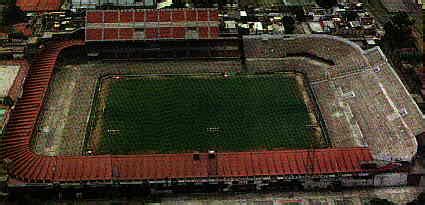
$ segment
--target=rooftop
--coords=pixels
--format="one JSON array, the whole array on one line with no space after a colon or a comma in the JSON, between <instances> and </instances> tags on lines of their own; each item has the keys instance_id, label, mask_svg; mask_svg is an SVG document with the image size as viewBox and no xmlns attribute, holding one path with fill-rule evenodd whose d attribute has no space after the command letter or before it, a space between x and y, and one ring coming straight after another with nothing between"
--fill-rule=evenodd
<instances>
[{"instance_id":1,"label":"rooftop","mask_svg":"<svg viewBox=\"0 0 425 205\"><path fill-rule=\"evenodd\" d=\"M6 116L6 112L7 112L6 108L4 108L0 107L0 135L2 134L5 123Z\"/></svg>"},{"instance_id":2,"label":"rooftop","mask_svg":"<svg viewBox=\"0 0 425 205\"><path fill-rule=\"evenodd\" d=\"M26 12L35 11L52 11L59 10L61 5L61 1L59 0L17 0L16 3L17 6L21 8L21 10Z\"/></svg>"},{"instance_id":3,"label":"rooftop","mask_svg":"<svg viewBox=\"0 0 425 205\"><path fill-rule=\"evenodd\" d=\"M314 5L316 4L315 0L283 0L284 5L287 6L301 6Z\"/></svg>"},{"instance_id":4,"label":"rooftop","mask_svg":"<svg viewBox=\"0 0 425 205\"><path fill-rule=\"evenodd\" d=\"M15 65L0 65L0 99L3 98L7 97L10 89L11 89L15 80L18 75L20 67L21 66Z\"/></svg>"}]
</instances>

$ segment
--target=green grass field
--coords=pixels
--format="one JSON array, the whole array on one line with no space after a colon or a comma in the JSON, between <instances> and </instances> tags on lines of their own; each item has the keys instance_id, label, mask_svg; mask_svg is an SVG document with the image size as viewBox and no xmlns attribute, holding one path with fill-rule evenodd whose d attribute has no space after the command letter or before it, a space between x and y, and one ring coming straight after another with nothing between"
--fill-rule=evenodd
<instances>
[{"instance_id":1,"label":"green grass field","mask_svg":"<svg viewBox=\"0 0 425 205\"><path fill-rule=\"evenodd\" d=\"M103 113L103 134L96 153L122 154L145 153L173 153L198 151L205 152L209 149L214 149L218 151L237 151L258 150L282 148L309 148L313 140L312 134L308 126L310 122L306 106L302 98L295 78L284 75L270 75L238 76L227 78L217 75L205 76L151 76L113 80L110 85L110 92L107 97L105 109Z\"/></svg>"}]
</instances>

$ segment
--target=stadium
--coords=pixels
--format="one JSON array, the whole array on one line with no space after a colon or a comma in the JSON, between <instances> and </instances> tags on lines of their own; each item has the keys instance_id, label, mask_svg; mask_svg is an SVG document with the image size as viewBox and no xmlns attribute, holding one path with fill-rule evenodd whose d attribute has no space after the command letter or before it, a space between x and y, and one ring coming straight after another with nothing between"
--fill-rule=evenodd
<instances>
[{"instance_id":1,"label":"stadium","mask_svg":"<svg viewBox=\"0 0 425 205\"><path fill-rule=\"evenodd\" d=\"M185 39L175 40L164 34L147 35L161 50L150 47L142 42L124 43L136 34L129 35L122 28L100 28L98 10L86 18L85 40L59 40L47 42L42 50L32 58L22 96L12 111L1 146L1 153L6 164L9 176L8 182L11 189L36 188L92 188L122 186L137 186L149 190L183 190L187 187L207 187L222 191L257 190L292 185L307 189L314 188L404 185L407 181L406 164L414 158L418 147L415 137L425 131L424 117L378 46L365 51L355 44L342 38L325 35L274 35L244 36L240 39L224 39L217 36L214 23L208 23L206 30L200 29L199 39L195 41ZM185 54L177 54L174 48L185 50ZM145 60L140 60L140 53L147 54Z\"/></svg>"}]
</instances>

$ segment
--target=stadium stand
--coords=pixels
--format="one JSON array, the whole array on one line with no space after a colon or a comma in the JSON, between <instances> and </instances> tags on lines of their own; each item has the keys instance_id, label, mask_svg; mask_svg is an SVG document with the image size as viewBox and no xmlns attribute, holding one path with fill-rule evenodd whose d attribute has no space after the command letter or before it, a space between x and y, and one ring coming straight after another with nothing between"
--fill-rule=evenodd
<instances>
[{"instance_id":1,"label":"stadium stand","mask_svg":"<svg viewBox=\"0 0 425 205\"><path fill-rule=\"evenodd\" d=\"M217 9L201 9L163 9L159 11L151 9L139 10L88 10L86 18L86 41L105 41L130 40L187 39L214 39L219 37L219 22Z\"/></svg>"},{"instance_id":2,"label":"stadium stand","mask_svg":"<svg viewBox=\"0 0 425 205\"><path fill-rule=\"evenodd\" d=\"M300 150L261 152L231 153L217 153L214 167L210 164L212 159L206 154L201 154L199 159L194 159L193 154L149 155L137 155L115 156L108 155L71 157L61 156L50 157L35 154L31 148L31 140L38 117L43 105L56 62L58 56L64 48L84 45L83 41L66 41L62 42L49 44L43 52L35 58L26 82L22 98L18 103L12 114L6 129L7 134L1 145L1 153L14 183L51 182L84 182L93 181L104 182L112 180L151 180L189 178L202 178L217 177L222 178L240 176L268 176L318 174L351 173L367 172L361 165L365 162L374 160L368 148L343 148L316 150Z\"/></svg>"},{"instance_id":3,"label":"stadium stand","mask_svg":"<svg viewBox=\"0 0 425 205\"><path fill-rule=\"evenodd\" d=\"M196 159L193 154L118 155L76 156L46 156L35 153L32 149L31 142L44 107L51 83L57 59L64 48L86 45L84 41L66 41L49 43L43 51L35 57L24 85L24 92L11 114L1 146L0 153L6 165L11 178L10 183L48 183L53 182L68 183L81 182L144 181L187 179L212 179L223 180L241 177L302 176L311 175L357 174L394 169L387 166L374 170L366 168L364 164L377 158L391 161L399 159L410 160L415 153L417 145L410 139L417 133L422 133L425 128L422 114L416 108L409 95L384 57L377 51L372 50L365 52L350 42L329 36L312 35L306 36L283 38L274 37L244 38L248 69L252 71L277 71L294 70L306 73L328 128L334 128L330 134L334 148L305 150L268 151L223 153L215 153L214 157L202 152ZM185 70L173 63L164 68L164 64L151 63L152 67L146 66L142 72L149 73L171 72L184 73L189 69L207 72L217 72L217 66L203 67L198 63L188 63ZM125 65L111 70L106 66L95 71L86 71L85 76L101 77L106 74L128 74L129 70L124 70ZM125 63L130 71L141 70L135 64ZM410 153L400 153L400 149L408 149ZM273 40L274 48L268 42ZM369 122L383 122L374 125ZM395 86L393 91L388 84ZM311 58L310 54L319 58ZM385 125L384 131L380 125ZM73 136L81 134L74 132ZM374 69L377 65L381 69ZM284 43L289 39L290 43Z\"/></svg>"},{"instance_id":4,"label":"stadium stand","mask_svg":"<svg viewBox=\"0 0 425 205\"><path fill-rule=\"evenodd\" d=\"M243 36L245 55L247 59L247 64L251 67L257 69L270 69L271 66L276 69L286 69L279 64L283 61L290 60L295 63L301 65L303 69L299 70L307 75L311 81L322 80L328 77L333 76L360 71L368 67L368 59L363 55L364 51L357 45L347 40L337 37L325 35L298 35L280 36L262 35L261 37L251 36ZM316 64L320 63L322 68L318 71L303 65L306 59L311 59ZM295 57L301 58L299 62L294 62ZM316 60L321 58L321 61ZM278 62L273 63L274 60Z\"/></svg>"},{"instance_id":5,"label":"stadium stand","mask_svg":"<svg viewBox=\"0 0 425 205\"><path fill-rule=\"evenodd\" d=\"M377 158L388 161L401 160L410 161L416 153L417 147L415 136L425 131L425 120L424 116L385 57L379 47L364 51L358 46L349 41L340 38L323 35L271 36L264 35L259 37L244 37L244 44L246 53L248 69L254 72L296 71L304 73L309 80L312 93L315 97L321 112L333 147L350 147L355 146L370 147L373 153Z\"/></svg>"},{"instance_id":6,"label":"stadium stand","mask_svg":"<svg viewBox=\"0 0 425 205\"><path fill-rule=\"evenodd\" d=\"M244 43L247 47L246 52L246 58L266 57L271 58L282 58L288 56L286 55L301 53L308 53L333 62L337 65L341 65L348 64L352 66L367 66L367 61L361 54L363 53L362 49L357 45L344 39L338 37L325 35L298 35L294 36L262 35L261 38L261 44L258 40L258 37L254 36L244 36ZM346 56L350 56L350 58L346 58Z\"/></svg>"},{"instance_id":7,"label":"stadium stand","mask_svg":"<svg viewBox=\"0 0 425 205\"><path fill-rule=\"evenodd\" d=\"M370 64L371 68L376 72L376 76L383 85L383 87L390 88L392 89L387 89L388 95L390 95L396 109L400 111L405 110L408 112L407 115L403 116L403 117L406 122L411 128L414 135L418 135L423 132L423 119L425 119L414 99L409 94L406 98L405 94L410 92L404 87L402 82L397 75L395 71L391 66L383 53L377 46L376 48L372 49L367 52L367 55L370 60Z\"/></svg>"}]
</instances>

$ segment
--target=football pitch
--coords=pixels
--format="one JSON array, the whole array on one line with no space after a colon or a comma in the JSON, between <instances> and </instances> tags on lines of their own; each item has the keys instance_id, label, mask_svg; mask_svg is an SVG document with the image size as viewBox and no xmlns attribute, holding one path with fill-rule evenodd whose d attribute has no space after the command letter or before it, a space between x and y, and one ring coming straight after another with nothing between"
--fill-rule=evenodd
<instances>
[{"instance_id":1,"label":"football pitch","mask_svg":"<svg viewBox=\"0 0 425 205\"><path fill-rule=\"evenodd\" d=\"M310 148L313 142L310 118L300 90L300 86L294 77L282 73L272 75L239 75L226 78L221 75L169 75L130 77L106 80L103 84L98 107L101 114L97 114L96 126L101 128L101 134L96 146L96 153L103 154L167 153L176 153L200 151L205 152L210 149L218 151L240 151L306 148Z\"/></svg>"}]
</instances>

